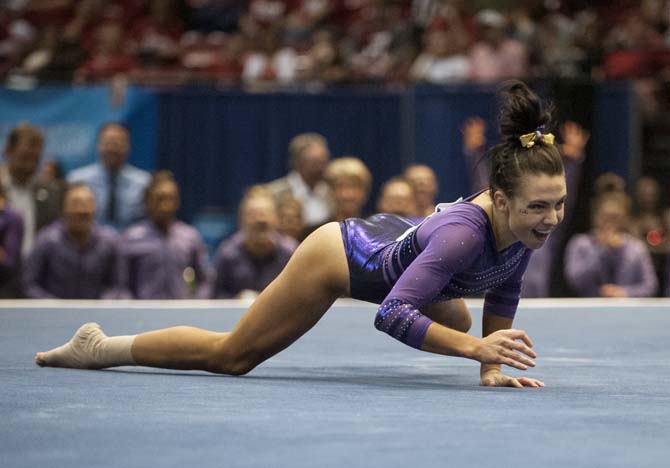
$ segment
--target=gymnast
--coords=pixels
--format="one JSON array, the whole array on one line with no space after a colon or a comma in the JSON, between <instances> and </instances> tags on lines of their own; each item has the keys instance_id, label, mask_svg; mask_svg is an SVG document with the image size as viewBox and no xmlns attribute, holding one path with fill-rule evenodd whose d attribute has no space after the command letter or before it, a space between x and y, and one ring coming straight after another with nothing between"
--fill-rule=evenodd
<instances>
[{"instance_id":1,"label":"gymnast","mask_svg":"<svg viewBox=\"0 0 670 468\"><path fill-rule=\"evenodd\" d=\"M302 242L281 274L262 292L230 332L221 333L185 326L174 327L130 336L107 337L97 323L84 324L67 344L49 351L37 353L34 360L41 366L98 369L116 366L135 365L184 370L200 370L229 375L244 375L267 359L285 349L315 325L337 298L345 296L381 304L375 318L375 327L411 347L433 353L470 358L481 363L480 384L487 386L542 387L545 383L529 377L513 378L502 373L502 364L522 370L535 366L531 339L523 330L511 329L519 298L522 278L532 250L540 248L563 218L566 187L561 155L548 130L551 115L539 98L523 82L507 82L500 92L501 106L499 117L502 142L490 150L492 168L489 189L453 203L438 205L434 214L417 224L396 215L378 214L365 220L354 218L322 225ZM482 339L468 334L472 320L462 297L485 292Z\"/></svg>"}]
</instances>

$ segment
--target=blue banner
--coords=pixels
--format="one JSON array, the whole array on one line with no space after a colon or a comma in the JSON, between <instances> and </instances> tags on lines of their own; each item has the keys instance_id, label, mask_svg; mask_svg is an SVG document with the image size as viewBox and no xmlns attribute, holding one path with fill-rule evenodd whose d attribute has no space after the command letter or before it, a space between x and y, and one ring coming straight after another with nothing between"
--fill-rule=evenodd
<instances>
[{"instance_id":1,"label":"blue banner","mask_svg":"<svg viewBox=\"0 0 670 468\"><path fill-rule=\"evenodd\" d=\"M109 87L96 86L76 88L64 87L46 87L25 91L0 89L0 136L3 145L10 130L20 122L27 122L39 126L45 134L46 143L43 160L58 160L66 173L75 168L94 162L97 158L95 144L98 130L103 123L110 121L121 121L131 129L132 142L130 163L148 170L155 170L157 139L157 99L154 93L140 88L129 87L122 96L113 96Z\"/></svg>"}]
</instances>

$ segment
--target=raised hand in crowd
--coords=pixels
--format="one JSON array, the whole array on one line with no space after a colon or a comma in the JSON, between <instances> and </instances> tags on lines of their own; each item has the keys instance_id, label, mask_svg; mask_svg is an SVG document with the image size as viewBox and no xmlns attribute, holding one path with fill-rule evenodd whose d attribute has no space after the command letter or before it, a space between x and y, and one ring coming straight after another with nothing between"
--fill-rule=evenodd
<instances>
[{"instance_id":1,"label":"raised hand in crowd","mask_svg":"<svg viewBox=\"0 0 670 468\"><path fill-rule=\"evenodd\" d=\"M560 131L563 141L561 148L563 156L570 159L580 159L584 154L584 149L590 138L590 132L574 121L567 121L560 126Z\"/></svg>"},{"instance_id":2,"label":"raised hand in crowd","mask_svg":"<svg viewBox=\"0 0 670 468\"><path fill-rule=\"evenodd\" d=\"M464 123L461 129L463 136L463 145L464 149L467 154L472 154L486 145L486 122L480 117L474 116L467 119Z\"/></svg>"}]
</instances>

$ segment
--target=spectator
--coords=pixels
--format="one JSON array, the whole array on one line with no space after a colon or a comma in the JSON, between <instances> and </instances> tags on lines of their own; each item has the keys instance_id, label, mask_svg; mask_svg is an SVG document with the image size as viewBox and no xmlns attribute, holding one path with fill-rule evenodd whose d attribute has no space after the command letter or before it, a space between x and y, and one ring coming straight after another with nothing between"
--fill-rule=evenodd
<instances>
[{"instance_id":1,"label":"spectator","mask_svg":"<svg viewBox=\"0 0 670 468\"><path fill-rule=\"evenodd\" d=\"M72 81L86 59L88 54L94 50L94 38L96 27L106 9L103 0L79 0L68 17L68 21L61 27L54 23L49 24L42 28L42 40L40 45L25 58L18 72L34 76L40 80L61 82ZM109 4L106 8L113 8Z\"/></svg>"},{"instance_id":2,"label":"spectator","mask_svg":"<svg viewBox=\"0 0 670 468\"><path fill-rule=\"evenodd\" d=\"M525 78L528 74L528 61L527 52L523 44L515 39L506 37L506 18L499 12L487 9L479 12L476 17L481 30L481 39L470 48L471 74L473 80L481 82L496 82L511 78Z\"/></svg>"},{"instance_id":3,"label":"spectator","mask_svg":"<svg viewBox=\"0 0 670 468\"><path fill-rule=\"evenodd\" d=\"M419 217L417 210L415 194L411 185L404 177L396 176L385 182L381 189L377 204L377 211L381 213L387 213L399 215L411 219Z\"/></svg>"},{"instance_id":4,"label":"spectator","mask_svg":"<svg viewBox=\"0 0 670 468\"><path fill-rule=\"evenodd\" d=\"M602 37L606 26L602 16L594 9L590 8L586 8L575 15L575 23L576 31L575 43L583 52L578 64L582 75L586 77L590 77L595 80L600 80L604 78L604 73L602 67L603 52Z\"/></svg>"},{"instance_id":5,"label":"spectator","mask_svg":"<svg viewBox=\"0 0 670 468\"><path fill-rule=\"evenodd\" d=\"M56 220L60 214L62 195L60 188L52 183L43 183L37 180L37 171L42 155L44 144L44 138L42 133L37 127L27 124L19 124L10 131L5 147L5 153L6 165L0 173L0 182L6 194L9 205L22 216L24 223L24 232L22 248L22 253L25 258L32 247L35 235L38 230Z\"/></svg>"},{"instance_id":6,"label":"spectator","mask_svg":"<svg viewBox=\"0 0 670 468\"><path fill-rule=\"evenodd\" d=\"M597 196L612 192L625 192L626 188L626 181L620 176L612 172L605 172L596 177L594 184L595 196Z\"/></svg>"},{"instance_id":7,"label":"spectator","mask_svg":"<svg viewBox=\"0 0 670 468\"><path fill-rule=\"evenodd\" d=\"M608 33L603 42L606 54L604 60L604 67L607 78L615 79L628 78L637 78L643 76L649 76L656 71L654 62L650 58L650 52L664 48L664 39L662 33L654 28L647 20L643 14L634 8L622 14L620 20L610 28Z\"/></svg>"},{"instance_id":8,"label":"spectator","mask_svg":"<svg viewBox=\"0 0 670 468\"><path fill-rule=\"evenodd\" d=\"M270 182L269 187L277 201L284 195L289 194L301 201L303 205L303 219L308 233L332 218L334 206L333 196L332 192L324 178L324 171L330 159L330 152L325 138L317 133L303 133L294 137L289 144L290 164L291 170L287 176Z\"/></svg>"},{"instance_id":9,"label":"spectator","mask_svg":"<svg viewBox=\"0 0 670 468\"><path fill-rule=\"evenodd\" d=\"M161 66L177 63L179 52L179 43L184 30L184 26L180 18L180 6L178 0L150 0L149 14L137 19L133 27L132 35L136 46L136 55L140 63L144 66L150 66L154 65Z\"/></svg>"},{"instance_id":10,"label":"spectator","mask_svg":"<svg viewBox=\"0 0 670 468\"><path fill-rule=\"evenodd\" d=\"M570 286L581 296L620 297L642 297L653 296L656 292L658 284L649 253L642 242L625 232L630 208L630 200L623 192L612 192L601 195L594 200L591 232L574 236L569 242L566 249L565 275Z\"/></svg>"},{"instance_id":11,"label":"spectator","mask_svg":"<svg viewBox=\"0 0 670 468\"><path fill-rule=\"evenodd\" d=\"M577 25L574 19L565 15L557 9L546 14L539 20L534 44L536 51L537 65L536 74L547 78L570 77L574 78L580 76L579 62L584 59L584 52L577 46Z\"/></svg>"},{"instance_id":12,"label":"spectator","mask_svg":"<svg viewBox=\"0 0 670 468\"><path fill-rule=\"evenodd\" d=\"M335 215L334 220L339 221L349 218L363 216L363 210L368 200L372 182L372 176L368 168L360 159L351 156L347 157L343 157L333 160L328 166L325 173L325 178L328 182L334 194L335 206Z\"/></svg>"},{"instance_id":13,"label":"spectator","mask_svg":"<svg viewBox=\"0 0 670 468\"><path fill-rule=\"evenodd\" d=\"M308 52L308 63L311 65L314 78L322 82L332 84L342 82L346 80L348 72L343 62L342 56L334 33L326 29L320 29L313 34L312 39L312 44Z\"/></svg>"},{"instance_id":14,"label":"spectator","mask_svg":"<svg viewBox=\"0 0 670 468\"><path fill-rule=\"evenodd\" d=\"M629 232L645 244L650 253L659 283L663 285L664 289L668 287L668 279L670 274L669 265L670 244L668 236L670 232L667 216L660 204L660 187L658 181L650 176L643 176L638 179L635 185L632 214ZM667 291L662 291L663 295L667 295Z\"/></svg>"},{"instance_id":15,"label":"spectator","mask_svg":"<svg viewBox=\"0 0 670 468\"><path fill-rule=\"evenodd\" d=\"M283 0L249 0L248 12L242 20L243 25L248 28L253 30L282 27L288 12L289 4Z\"/></svg>"},{"instance_id":16,"label":"spectator","mask_svg":"<svg viewBox=\"0 0 670 468\"><path fill-rule=\"evenodd\" d=\"M437 177L433 169L426 165L420 164L414 164L407 167L404 172L404 178L409 182L413 189L415 196L417 208L417 213L419 217L424 217L434 213L437 202L438 184Z\"/></svg>"},{"instance_id":17,"label":"spectator","mask_svg":"<svg viewBox=\"0 0 670 468\"><path fill-rule=\"evenodd\" d=\"M117 234L112 229L98 225L94 220L95 200L93 193L86 185L80 183L69 186L64 196L62 219L43 229L36 238L34 247L28 258L24 272L25 294L31 298L95 299L115 296L117 283L116 278L118 256L117 245Z\"/></svg>"},{"instance_id":18,"label":"spectator","mask_svg":"<svg viewBox=\"0 0 670 468\"><path fill-rule=\"evenodd\" d=\"M65 179L61 163L56 160L48 160L43 162L38 178L41 183L48 184L54 184L59 186L63 193L67 187L67 183Z\"/></svg>"},{"instance_id":19,"label":"spectator","mask_svg":"<svg viewBox=\"0 0 670 468\"><path fill-rule=\"evenodd\" d=\"M410 77L415 81L424 81L435 84L444 84L467 81L470 76L470 67L469 58L459 46L458 41L454 40L453 32L437 29L428 31L425 35L425 43L424 48L416 58L410 71Z\"/></svg>"},{"instance_id":20,"label":"spectator","mask_svg":"<svg viewBox=\"0 0 670 468\"><path fill-rule=\"evenodd\" d=\"M119 280L124 293L135 299L168 299L207 298L210 293L210 273L207 261L207 249L195 228L175 219L180 202L179 188L171 173L167 171L159 171L152 178L145 191L145 199L147 218L129 227L122 235Z\"/></svg>"},{"instance_id":21,"label":"spectator","mask_svg":"<svg viewBox=\"0 0 670 468\"><path fill-rule=\"evenodd\" d=\"M355 81L382 83L395 81L399 78L406 79L411 63L407 58L407 39L411 34L411 26L404 14L402 6L394 2L367 2L362 8L355 22L348 25L345 36L347 44L343 47L348 50L345 54L347 63L351 71L351 78Z\"/></svg>"},{"instance_id":22,"label":"spectator","mask_svg":"<svg viewBox=\"0 0 670 468\"><path fill-rule=\"evenodd\" d=\"M1 185L0 186L0 299L22 297L20 282L21 254L21 247L23 239L23 221L20 215L15 211L8 207L7 199Z\"/></svg>"},{"instance_id":23,"label":"spectator","mask_svg":"<svg viewBox=\"0 0 670 468\"><path fill-rule=\"evenodd\" d=\"M90 53L94 51L95 43L95 35L97 27L103 19L110 19L114 18L120 20L120 13L114 4L100 0L79 0L68 20L64 26L60 35L60 39L66 43L77 46L83 51Z\"/></svg>"},{"instance_id":24,"label":"spectator","mask_svg":"<svg viewBox=\"0 0 670 468\"><path fill-rule=\"evenodd\" d=\"M214 298L255 298L263 289L269 285L285 266L298 244L294 239L279 232L276 206L273 196L265 187L252 187L243 198L239 208L239 219L240 229L228 239L222 242L218 250L215 261L217 277L214 290Z\"/></svg>"},{"instance_id":25,"label":"spectator","mask_svg":"<svg viewBox=\"0 0 670 468\"><path fill-rule=\"evenodd\" d=\"M248 49L243 56L241 78L243 83L248 86L253 90L260 86L276 80L277 76L277 70L273 58L279 49L280 46L277 33L271 29L258 31L247 40Z\"/></svg>"},{"instance_id":26,"label":"spectator","mask_svg":"<svg viewBox=\"0 0 670 468\"><path fill-rule=\"evenodd\" d=\"M215 81L222 84L238 84L242 70L241 57L244 46L244 38L239 34L232 34L226 35L219 32L214 32L204 36L200 33L191 31L182 36L181 44L181 66L188 71L189 80L196 83L208 81Z\"/></svg>"},{"instance_id":27,"label":"spectator","mask_svg":"<svg viewBox=\"0 0 670 468\"><path fill-rule=\"evenodd\" d=\"M298 0L293 2L293 7L286 16L286 29L294 34L300 31L313 31L323 22L329 17L338 2L331 0ZM393 5L388 5L389 8Z\"/></svg>"},{"instance_id":28,"label":"spectator","mask_svg":"<svg viewBox=\"0 0 670 468\"><path fill-rule=\"evenodd\" d=\"M136 66L134 59L128 50L124 36L123 26L118 21L102 23L95 31L95 42L94 51L90 58L75 72L75 82L91 82L111 80L129 74Z\"/></svg>"},{"instance_id":29,"label":"spectator","mask_svg":"<svg viewBox=\"0 0 670 468\"><path fill-rule=\"evenodd\" d=\"M3 74L20 63L21 59L30 52L37 38L37 30L30 22L23 18L20 18L20 13L4 3L0 7L0 73Z\"/></svg>"},{"instance_id":30,"label":"spectator","mask_svg":"<svg viewBox=\"0 0 670 468\"><path fill-rule=\"evenodd\" d=\"M474 193L489 187L489 164L486 159L486 130L487 126L485 120L477 116L471 116L463 124L461 131L463 135L463 152L469 177L471 190Z\"/></svg>"},{"instance_id":31,"label":"spectator","mask_svg":"<svg viewBox=\"0 0 670 468\"><path fill-rule=\"evenodd\" d=\"M652 231L663 231L662 212L660 202L660 188L657 180L649 176L645 176L639 178L635 185L635 195L633 205L633 212L631 233L642 240L646 239L647 234Z\"/></svg>"},{"instance_id":32,"label":"spectator","mask_svg":"<svg viewBox=\"0 0 670 468\"><path fill-rule=\"evenodd\" d=\"M277 203L277 209L279 220L279 224L278 228L279 232L292 238L299 242L301 241L305 228L303 218L303 211L302 203L291 195L287 194L279 199Z\"/></svg>"},{"instance_id":33,"label":"spectator","mask_svg":"<svg viewBox=\"0 0 670 468\"><path fill-rule=\"evenodd\" d=\"M97 150L101 161L72 171L67 178L69 182L83 182L90 187L94 194L97 202L96 218L99 222L120 228L125 227L141 218L143 214L143 193L150 179L150 174L127 163L128 156L130 151L130 131L120 123L112 122L103 125L98 134Z\"/></svg>"}]
</instances>

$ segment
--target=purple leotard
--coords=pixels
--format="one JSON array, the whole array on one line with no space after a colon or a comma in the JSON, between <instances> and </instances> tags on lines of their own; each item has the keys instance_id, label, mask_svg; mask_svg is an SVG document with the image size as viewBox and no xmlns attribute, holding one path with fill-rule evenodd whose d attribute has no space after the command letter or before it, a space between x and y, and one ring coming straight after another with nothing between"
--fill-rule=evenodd
<instances>
[{"instance_id":1,"label":"purple leotard","mask_svg":"<svg viewBox=\"0 0 670 468\"><path fill-rule=\"evenodd\" d=\"M350 270L351 297L380 304L375 320L376 327L408 345L420 349L431 320L417 310L427 304L476 294L485 291L484 313L512 318L516 312L523 275L532 251L519 241L498 253L491 224L484 210L467 199L451 204L440 205L437 212L418 224L394 215L379 214L366 219L348 219L340 223Z\"/></svg>"}]
</instances>

